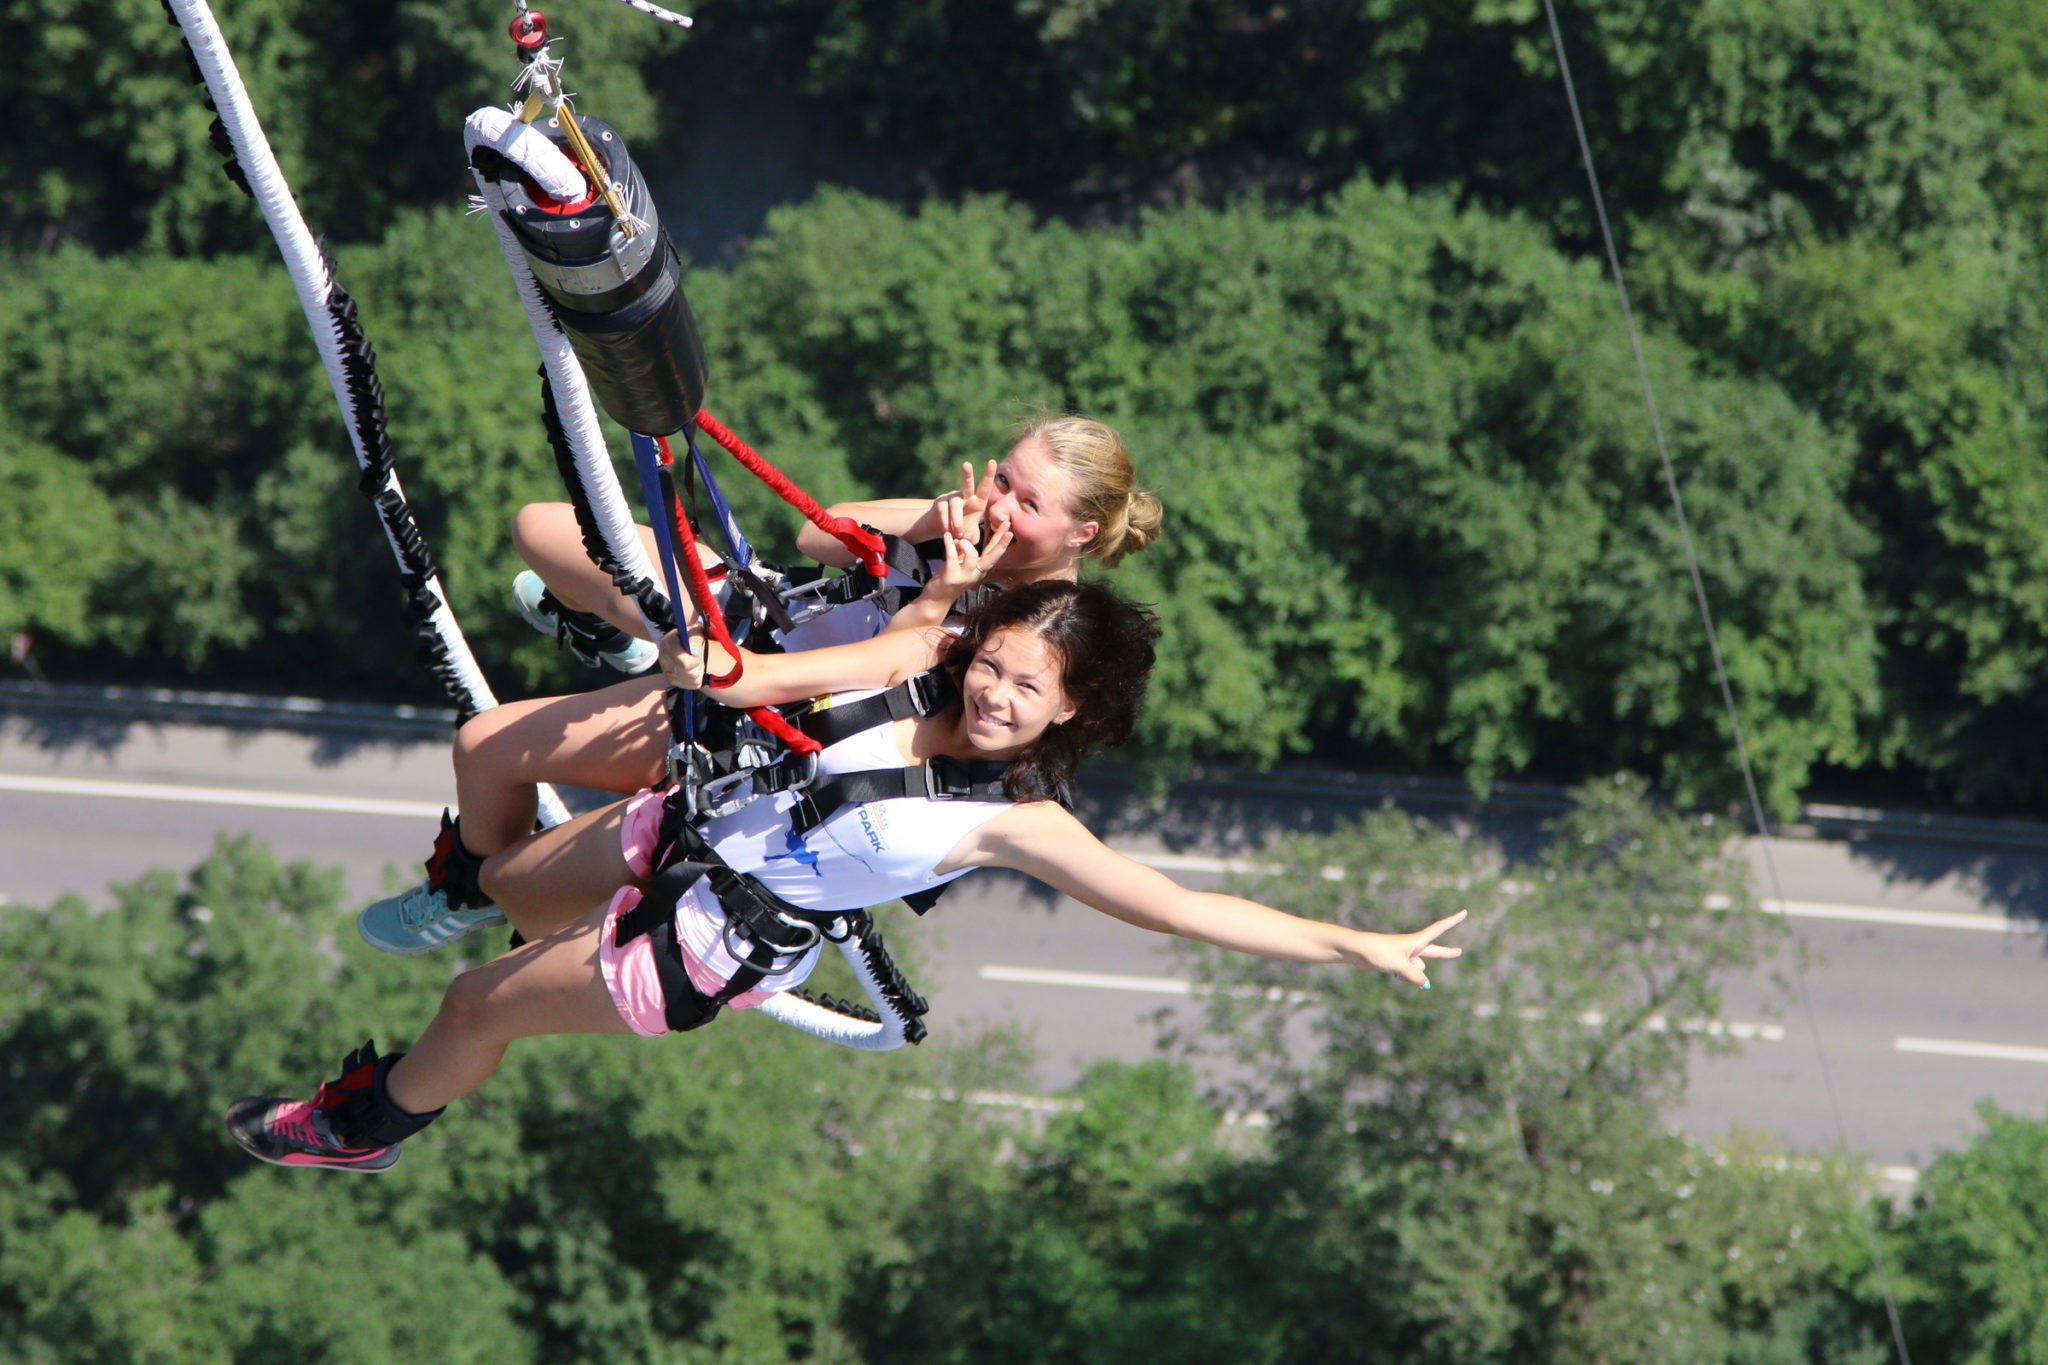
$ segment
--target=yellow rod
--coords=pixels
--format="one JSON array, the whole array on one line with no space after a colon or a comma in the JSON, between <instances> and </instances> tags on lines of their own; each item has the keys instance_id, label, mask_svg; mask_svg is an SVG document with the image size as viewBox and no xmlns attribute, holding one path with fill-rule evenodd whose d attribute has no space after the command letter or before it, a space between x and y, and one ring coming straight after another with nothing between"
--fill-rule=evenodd
<instances>
[{"instance_id":1,"label":"yellow rod","mask_svg":"<svg viewBox=\"0 0 2048 1365\"><path fill-rule=\"evenodd\" d=\"M599 194L613 214L623 235L630 237L636 234L622 197L613 187L609 174L598 157L565 99L556 105L557 115L572 147L582 160L586 173L595 180Z\"/></svg>"}]
</instances>

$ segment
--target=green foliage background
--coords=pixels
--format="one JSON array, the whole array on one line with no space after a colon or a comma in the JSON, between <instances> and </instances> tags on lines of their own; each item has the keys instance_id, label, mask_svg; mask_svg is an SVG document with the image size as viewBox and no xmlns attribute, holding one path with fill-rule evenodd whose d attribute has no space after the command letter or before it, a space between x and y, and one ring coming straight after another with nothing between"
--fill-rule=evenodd
<instances>
[{"instance_id":1,"label":"green foliage background","mask_svg":"<svg viewBox=\"0 0 2048 1365\"><path fill-rule=\"evenodd\" d=\"M1590 793L1544 865L1525 869L1393 814L1278 852L1284 870L1259 893L1311 886L1309 912L1358 921L1430 912L1464 878L1493 965L1444 977L1479 1012L1330 970L1214 965L1204 975L1314 993L1321 1040L1310 1059L1281 1042L1289 1006L1248 1008L1244 991L1219 994L1213 1037L1238 1039L1275 1118L1268 1138L1247 1142L1179 1064L1099 1066L1042 1127L944 1097L1014 1083L1016 1044L943 1028L932 1046L877 1058L830 1048L745 1016L661 1045L611 1038L534 1040L376 1180L258 1166L226 1140L217 1116L236 1093L302 1091L356 1037L404 1046L458 962L384 958L354 942L335 877L229 840L183 879L160 873L114 890L111 906L0 907L0 1341L11 1361L447 1360L1102 1362L1172 1358L1189 1360L1530 1361L1613 1359L1728 1359L1842 1362L1871 1331L1843 1171L1783 1165L1739 1136L1712 1153L1662 1131L1655 1105L1680 1085L1694 1035L1647 1026L1648 1011L1715 1009L1714 976L1769 950L1777 922L1750 912L1713 828L1655 812L1624 784ZM1944 1201L1895 1230L1935 1276L1970 1276L2006 1315L1933 1314L1949 1342L1999 1341L2039 1288L1997 1265L2010 1222L1994 1204ZM2027 1124L2009 1119L1966 1157L2022 1179L2040 1155ZM1504 915L1509 875L1541 885L1539 914ZM1644 974L1564 968L1592 956L1655 964ZM1597 1003L1613 1023L1587 1031L1575 1016ZM1333 862L1355 873L1342 886L1309 873ZM1644 908L1669 930L1648 953ZM1725 911L1700 908L1716 889L1737 898Z\"/></svg>"},{"instance_id":2,"label":"green foliage background","mask_svg":"<svg viewBox=\"0 0 2048 1365\"><path fill-rule=\"evenodd\" d=\"M928 1045L878 1057L836 1049L742 1013L682 1039L530 1039L377 1178L260 1166L234 1148L218 1116L239 1093L303 1094L360 1037L404 1048L461 960L383 957L356 941L335 873L280 863L248 840L225 840L185 877L161 872L113 889L110 905L0 906L0 1358L22 1362L497 1361L1126 1365L1161 1360L1266 1365L1566 1365L1593 1360L1672 1365L1879 1365L1892 1358L1851 1166L1786 1156L1741 1131L1702 1146L1661 1120L1699 1049L1733 1045L1665 1021L1720 1015L1719 981L1776 950L1783 921L1757 913L1718 823L1652 806L1635 779L1588 786L1530 863L1393 812L1265 851L1247 892L1305 914L1356 924L1414 923L1467 906L1472 957L1438 965L1428 995L1366 974L1189 951L1210 1012L1171 1060L1099 1064L1039 1118L955 1098L1018 1086L1026 1053L1016 1038L966 1033L941 998ZM2021 1361L2039 1355L2048 1122L1988 1111L1985 1135L1932 1164L1913 1203L1872 1207L1916 1360ZM1205 1096L1195 1078L1224 1060L1243 1083Z\"/></svg>"},{"instance_id":3,"label":"green foliage background","mask_svg":"<svg viewBox=\"0 0 2048 1365\"><path fill-rule=\"evenodd\" d=\"M772 214L730 265L694 271L689 285L712 349L712 406L826 499L938 488L955 461L991 453L1030 406L1078 406L1120 425L1169 508L1168 536L1124 576L1166 616L1168 648L1145 745L1160 761L1363 763L1564 779L1629 766L1687 799L1731 793L1730 753L1628 348L1602 268L1543 13L1527 0L1441 7L1396 0L1280 7L1032 0L977 6L706 2L691 36L594 3L556 17L585 105L624 129L656 176L719 112L681 91L771 91L855 121L924 194L897 204L830 189ZM1652 376L1753 752L1779 809L1818 778L1968 804L2032 805L2048 771L2044 270L2048 46L2018 0L1863 7L1728 0L1688 7L1602 0L1563 13L1593 147L1635 286ZM29 132L0 153L8 268L1 277L0 630L32 629L52 674L426 700L393 612L396 595L311 349L253 210L222 178L172 30L144 0L90 8L37 0L21 23ZM522 327L483 226L459 218L455 120L500 93L511 66L494 25L440 2L330 8L271 0L226 15L236 53L310 219L330 234L380 356L403 472L482 656L508 687L556 688L571 678L504 610L510 511L553 490ZM787 516L747 496L770 545L788 545Z\"/></svg>"}]
</instances>

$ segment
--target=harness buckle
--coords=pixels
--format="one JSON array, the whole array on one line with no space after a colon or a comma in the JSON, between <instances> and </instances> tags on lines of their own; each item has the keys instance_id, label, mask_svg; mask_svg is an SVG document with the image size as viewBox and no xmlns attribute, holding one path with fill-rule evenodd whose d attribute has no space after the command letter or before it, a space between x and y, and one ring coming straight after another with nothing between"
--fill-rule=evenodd
<instances>
[{"instance_id":1,"label":"harness buckle","mask_svg":"<svg viewBox=\"0 0 2048 1365\"><path fill-rule=\"evenodd\" d=\"M686 814L693 819L701 813L701 798L710 775L710 755L698 744L673 740L668 748L665 759L666 775L671 788L680 795Z\"/></svg>"},{"instance_id":2,"label":"harness buckle","mask_svg":"<svg viewBox=\"0 0 2048 1365\"><path fill-rule=\"evenodd\" d=\"M741 742L735 755L742 765L731 773L700 781L694 813L710 818L733 814L764 795L782 791L799 791L815 780L818 770L817 753L787 753L771 758L768 746L759 740ZM776 779L763 784L762 778Z\"/></svg>"},{"instance_id":3,"label":"harness buckle","mask_svg":"<svg viewBox=\"0 0 2048 1365\"><path fill-rule=\"evenodd\" d=\"M945 754L937 754L928 759L923 769L925 796L936 801L972 799L970 771L966 763Z\"/></svg>"},{"instance_id":4,"label":"harness buckle","mask_svg":"<svg viewBox=\"0 0 2048 1365\"><path fill-rule=\"evenodd\" d=\"M930 715L951 699L954 691L952 681L942 670L934 668L913 676L906 682L914 714L921 717Z\"/></svg>"}]
</instances>

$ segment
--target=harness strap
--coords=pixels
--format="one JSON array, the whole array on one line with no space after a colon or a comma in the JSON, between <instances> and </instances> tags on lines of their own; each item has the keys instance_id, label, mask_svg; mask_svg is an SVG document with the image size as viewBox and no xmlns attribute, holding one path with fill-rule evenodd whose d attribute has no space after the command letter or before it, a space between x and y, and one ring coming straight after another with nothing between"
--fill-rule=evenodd
<instances>
[{"instance_id":1,"label":"harness strap","mask_svg":"<svg viewBox=\"0 0 2048 1365\"><path fill-rule=\"evenodd\" d=\"M897 767L836 774L819 778L806 788L791 813L792 827L800 837L847 805L906 797L921 797L933 800L1011 801L1002 783L1007 764L984 760L962 760L940 753L919 767Z\"/></svg>"},{"instance_id":2,"label":"harness strap","mask_svg":"<svg viewBox=\"0 0 2048 1365\"><path fill-rule=\"evenodd\" d=\"M728 1003L769 977L788 970L846 911L809 911L780 899L752 878L731 869L700 839L696 841L708 859L685 855L655 874L639 904L619 916L613 941L621 947L644 934L654 939L656 971L664 992L664 1012L671 1031L679 1032L702 1026ZM743 952L727 935L727 947L742 964L716 993L706 995L688 976L674 922L679 901L700 881L706 881L728 918L729 927L744 929L749 940Z\"/></svg>"},{"instance_id":3,"label":"harness strap","mask_svg":"<svg viewBox=\"0 0 2048 1365\"><path fill-rule=\"evenodd\" d=\"M931 576L930 561L934 556L943 559L943 545L935 541L913 545L894 535L877 532L865 525L862 529L878 535L883 548L884 573L876 576L861 564L828 577L826 570L808 565L786 571L785 578L813 608L812 614L829 607L871 600L887 615L892 615L920 593ZM889 582L891 576L900 574L911 581L908 585Z\"/></svg>"},{"instance_id":4,"label":"harness strap","mask_svg":"<svg viewBox=\"0 0 2048 1365\"><path fill-rule=\"evenodd\" d=\"M801 732L827 747L861 732L907 718L928 716L944 709L959 696L950 676L940 670L927 670L890 689L850 703L812 707L786 716Z\"/></svg>"},{"instance_id":5,"label":"harness strap","mask_svg":"<svg viewBox=\"0 0 2048 1365\"><path fill-rule=\"evenodd\" d=\"M656 876L636 907L618 917L614 942L621 947L645 933L653 940L653 963L663 994L665 1019L671 1032L686 1032L710 1022L726 1003L699 990L685 967L675 923L676 903L697 878L684 871L684 864Z\"/></svg>"}]
</instances>

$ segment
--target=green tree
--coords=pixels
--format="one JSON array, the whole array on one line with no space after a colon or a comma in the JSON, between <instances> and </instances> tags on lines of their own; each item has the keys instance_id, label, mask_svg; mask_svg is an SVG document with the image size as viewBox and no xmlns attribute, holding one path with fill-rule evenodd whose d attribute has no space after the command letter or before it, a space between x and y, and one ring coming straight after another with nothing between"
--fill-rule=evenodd
<instances>
[{"instance_id":1,"label":"green tree","mask_svg":"<svg viewBox=\"0 0 2048 1365\"><path fill-rule=\"evenodd\" d=\"M742 1013L685 1039L564 1038L524 1042L482 1091L451 1109L388 1176L339 1189L329 1177L252 1163L219 1126L227 1102L244 1093L303 1094L366 1034L393 1051L418 1033L457 961L392 959L363 948L337 902L338 875L279 862L249 841L228 840L181 881L161 872L120 888L98 912L74 896L46 909L0 906L0 913L0 1328L12 1360L253 1361L291 1354L332 1363L404 1359L859 1362L853 1334L867 1311L848 1291L858 1268L908 1253L898 1222L917 1207L929 1167L988 1163L996 1141L972 1106L909 1098L1014 1082L1015 1049L956 1032L944 1054L856 1055Z\"/></svg>"},{"instance_id":2,"label":"green tree","mask_svg":"<svg viewBox=\"0 0 2048 1365\"><path fill-rule=\"evenodd\" d=\"M184 254L268 249L267 231L248 199L228 179L208 133L211 118L175 27L155 0L123 0L90 8L53 0L31 0L10 10L19 40L20 134L0 156L0 199L9 224L0 241L34 252L70 239L104 252L141 246ZM469 186L461 167L461 121L473 108L510 99L507 85L520 68L501 18L448 0L392 0L344 9L289 0L262 0L216 13L259 120L310 223L336 240L377 240L399 209L459 202ZM679 31L618 7L588 5L555 16L573 90L631 137L653 132L657 108L644 71L681 42Z\"/></svg>"},{"instance_id":3,"label":"green tree","mask_svg":"<svg viewBox=\"0 0 2048 1365\"><path fill-rule=\"evenodd\" d=\"M2048 1121L2011 1114L1987 1103L1978 1110L1986 1128L1965 1147L1941 1154L1924 1172L1906 1216L1897 1221L1889 1236L1900 1266L1898 1288L1901 1311L1914 1357L1953 1361L1958 1365L2016 1365L2048 1354L2048 1250L2043 1246L2048 1209L2042 1206L2048 1186Z\"/></svg>"},{"instance_id":4,"label":"green tree","mask_svg":"<svg viewBox=\"0 0 2048 1365\"><path fill-rule=\"evenodd\" d=\"M755 333L734 381L734 410L751 417L766 378L785 394L763 408L771 443L788 417L806 447L826 428L869 494L919 485L952 460L996 447L1002 419L1031 401L1084 407L1122 427L1169 509L1166 536L1119 575L1133 593L1159 603L1169 630L1147 737L1152 751L1267 761L1290 752L1454 762L1480 780L1536 764L1554 771L1637 762L1689 792L1733 789L1712 679L1623 338L1593 272L1562 259L1533 229L1362 184L1313 212L1185 209L1153 216L1140 231L1077 233L988 200L908 215L840 193L783 214L705 310L717 330ZM1858 576L1868 542L1843 509L1849 450L1773 387L1714 377L1681 345L1659 338L1651 345L1712 591L1774 800L1784 803L1817 761L1856 762L1876 690L1874 625Z\"/></svg>"},{"instance_id":5,"label":"green tree","mask_svg":"<svg viewBox=\"0 0 2048 1365\"><path fill-rule=\"evenodd\" d=\"M1679 1094L1693 1052L1728 1045L1714 1034L1721 974L1762 961L1784 931L1756 911L1718 823L1657 811L1633 781L1611 780L1583 789L1533 865L1504 867L1497 855L1388 812L1328 837L1291 841L1253 886L1298 912L1370 926L1420 923L1463 906L1474 913L1456 936L1469 955L1434 972L1439 989L1425 996L1378 980L1204 954L1204 978L1212 983L1211 1035L1232 1038L1277 1107L1271 1170L1287 1194L1270 1196L1268 1246L1297 1248L1270 1269L1275 1315L1288 1323L1290 1359L1471 1362L1612 1360L1811 1359L1797 1340L1766 1356L1775 1310L1828 1289L1852 1218L1850 1173L1826 1164L1809 1173L1780 1165L1765 1145L1737 1133L1710 1150L1665 1130L1658 1112ZM1294 1020L1310 1028L1318 1046L1306 1057L1288 1039Z\"/></svg>"},{"instance_id":6,"label":"green tree","mask_svg":"<svg viewBox=\"0 0 2048 1365\"><path fill-rule=\"evenodd\" d=\"M1064 1107L1039 1132L1016 1136L1014 1160L947 1163L935 1169L920 1206L907 1211L904 1231L911 1255L875 1268L862 1292L875 1306L859 1332L869 1359L914 1362L1063 1363L1139 1361L1169 1355L1191 1363L1276 1359L1258 1346L1276 1343L1280 1335L1254 1294L1230 1278L1240 1256L1217 1255L1244 1220L1244 1211L1224 1203L1237 1160L1227 1144L1220 1115L1201 1099L1190 1070L1157 1060L1140 1064L1098 1063L1059 1100Z\"/></svg>"},{"instance_id":7,"label":"green tree","mask_svg":"<svg viewBox=\"0 0 2048 1365\"><path fill-rule=\"evenodd\" d=\"M0 467L0 635L27 628L69 640L91 639L95 632L87 607L93 586L114 571L116 518L109 500L93 482L85 465L36 442L15 444Z\"/></svg>"}]
</instances>

